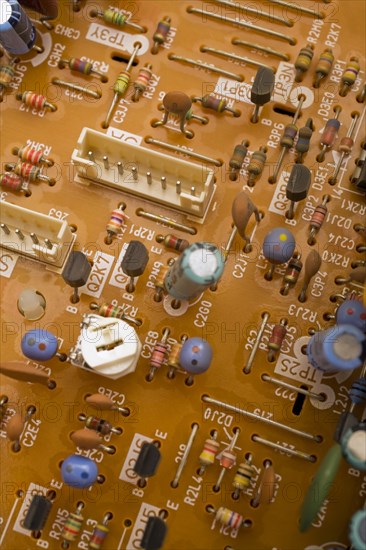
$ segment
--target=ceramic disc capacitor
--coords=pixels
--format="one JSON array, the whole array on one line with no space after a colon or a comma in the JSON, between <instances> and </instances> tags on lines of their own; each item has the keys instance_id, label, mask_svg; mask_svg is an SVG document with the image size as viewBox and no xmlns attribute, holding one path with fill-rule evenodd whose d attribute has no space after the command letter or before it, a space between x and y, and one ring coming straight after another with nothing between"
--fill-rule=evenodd
<instances>
[{"instance_id":1,"label":"ceramic disc capacitor","mask_svg":"<svg viewBox=\"0 0 366 550\"><path fill-rule=\"evenodd\" d=\"M224 270L224 263L220 251L215 245L204 242L199 242L193 244L184 250L177 260L170 268L165 277L164 282L165 289L170 295L179 300L191 300L199 295L213 284L218 282Z\"/></svg>"},{"instance_id":2,"label":"ceramic disc capacitor","mask_svg":"<svg viewBox=\"0 0 366 550\"><path fill-rule=\"evenodd\" d=\"M270 101L272 93L274 88L275 82L275 77L274 73L270 68L264 67L260 67L257 72L251 91L251 102L255 104L255 108L251 120L254 123L258 122L258 116L260 108L261 107Z\"/></svg>"},{"instance_id":3,"label":"ceramic disc capacitor","mask_svg":"<svg viewBox=\"0 0 366 550\"><path fill-rule=\"evenodd\" d=\"M336 325L330 329L317 332L312 336L307 346L306 352L310 363L313 367L324 372L335 372L352 370L361 365L362 359L361 360L363 343L366 338L360 329L352 325Z\"/></svg>"},{"instance_id":4,"label":"ceramic disc capacitor","mask_svg":"<svg viewBox=\"0 0 366 550\"><path fill-rule=\"evenodd\" d=\"M2 0L0 14L0 41L3 46L10 54L19 55L28 53L34 45L36 38L36 29L23 9L16 0Z\"/></svg>"},{"instance_id":5,"label":"ceramic disc capacitor","mask_svg":"<svg viewBox=\"0 0 366 550\"><path fill-rule=\"evenodd\" d=\"M68 259L64 269L62 273L62 276L65 282L74 289L74 293L71 301L76 304L80 299L79 297L78 288L85 285L88 279L89 275L91 271L91 265L88 260L86 256L82 252L78 251L72 251Z\"/></svg>"},{"instance_id":6,"label":"ceramic disc capacitor","mask_svg":"<svg viewBox=\"0 0 366 550\"><path fill-rule=\"evenodd\" d=\"M126 288L129 292L133 292L134 288L134 278L140 276L144 273L146 267L149 259L149 257L147 249L143 243L139 241L131 241L128 245L127 249L121 263L121 268L124 273L130 277L130 280Z\"/></svg>"}]
</instances>

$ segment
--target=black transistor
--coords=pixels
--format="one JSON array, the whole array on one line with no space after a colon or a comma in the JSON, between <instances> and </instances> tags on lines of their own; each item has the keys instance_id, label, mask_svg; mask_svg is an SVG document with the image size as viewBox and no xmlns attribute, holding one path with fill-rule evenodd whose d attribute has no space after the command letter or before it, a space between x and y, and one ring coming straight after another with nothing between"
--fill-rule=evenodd
<instances>
[{"instance_id":1,"label":"black transistor","mask_svg":"<svg viewBox=\"0 0 366 550\"><path fill-rule=\"evenodd\" d=\"M159 550L163 545L167 532L167 526L165 522L158 516L153 517L151 515L148 519L144 533L141 542L141 547L147 550Z\"/></svg>"},{"instance_id":2,"label":"black transistor","mask_svg":"<svg viewBox=\"0 0 366 550\"><path fill-rule=\"evenodd\" d=\"M133 292L135 288L134 282L134 278L142 275L145 269L149 259L148 251L144 244L139 241L131 241L128 245L126 252L122 260L121 264L121 268L124 273L130 277L130 281L126 287L127 292Z\"/></svg>"},{"instance_id":3,"label":"black transistor","mask_svg":"<svg viewBox=\"0 0 366 550\"><path fill-rule=\"evenodd\" d=\"M270 101L272 93L274 88L275 82L275 77L274 73L271 68L264 67L260 67L257 72L251 91L251 102L255 104L255 107L251 118L251 122L256 123L259 121L258 116L260 108L261 107Z\"/></svg>"},{"instance_id":4,"label":"black transistor","mask_svg":"<svg viewBox=\"0 0 366 550\"><path fill-rule=\"evenodd\" d=\"M23 528L36 532L40 531L43 529L52 507L52 503L49 499L42 495L35 494L32 499L26 514L23 523Z\"/></svg>"},{"instance_id":5,"label":"black transistor","mask_svg":"<svg viewBox=\"0 0 366 550\"><path fill-rule=\"evenodd\" d=\"M91 269L91 265L86 256L82 252L78 251L72 251L68 259L64 269L62 273L62 276L65 282L74 289L74 292L71 301L76 304L80 299L79 297L78 288L85 285L88 279Z\"/></svg>"},{"instance_id":6,"label":"black transistor","mask_svg":"<svg viewBox=\"0 0 366 550\"><path fill-rule=\"evenodd\" d=\"M291 201L290 206L287 212L286 211L286 216L288 219L292 219L294 214L294 207L295 203L300 201L306 198L310 186L311 180L311 173L309 169L305 166L301 164L295 164L292 169L287 185L286 190L286 197Z\"/></svg>"},{"instance_id":7,"label":"black transistor","mask_svg":"<svg viewBox=\"0 0 366 550\"><path fill-rule=\"evenodd\" d=\"M150 442L145 442L142 446L133 469L136 474L141 478L139 481L139 485L144 485L145 478L153 476L155 474L161 458L161 454L159 449L154 443Z\"/></svg>"}]
</instances>

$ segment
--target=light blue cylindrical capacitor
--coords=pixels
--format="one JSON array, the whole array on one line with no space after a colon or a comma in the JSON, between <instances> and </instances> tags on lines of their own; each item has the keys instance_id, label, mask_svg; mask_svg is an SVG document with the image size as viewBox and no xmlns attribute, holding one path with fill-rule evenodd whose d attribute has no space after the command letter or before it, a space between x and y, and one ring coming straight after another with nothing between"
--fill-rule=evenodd
<instances>
[{"instance_id":1,"label":"light blue cylindrical capacitor","mask_svg":"<svg viewBox=\"0 0 366 550\"><path fill-rule=\"evenodd\" d=\"M366 471L366 423L358 423L348 430L343 437L341 441L342 452L348 463L355 468L361 471Z\"/></svg>"},{"instance_id":2,"label":"light blue cylindrical capacitor","mask_svg":"<svg viewBox=\"0 0 366 550\"><path fill-rule=\"evenodd\" d=\"M366 546L366 509L363 509L356 512L352 517L349 528L349 536L352 547L355 550L364 550Z\"/></svg>"},{"instance_id":3,"label":"light blue cylindrical capacitor","mask_svg":"<svg viewBox=\"0 0 366 550\"><path fill-rule=\"evenodd\" d=\"M355 300L345 300L339 307L336 312L336 324L350 324L355 326L365 333L366 331L366 309L361 301Z\"/></svg>"},{"instance_id":4,"label":"light blue cylindrical capacitor","mask_svg":"<svg viewBox=\"0 0 366 550\"><path fill-rule=\"evenodd\" d=\"M2 45L10 54L17 55L28 53L34 45L36 38L36 30L28 16L19 4L17 0L0 0L0 41Z\"/></svg>"},{"instance_id":5,"label":"light blue cylindrical capacitor","mask_svg":"<svg viewBox=\"0 0 366 550\"><path fill-rule=\"evenodd\" d=\"M224 262L221 254L218 248L214 244L203 242L199 242L193 244L184 250L178 259L170 269L166 275L164 282L165 288L170 295L179 300L190 300L198 296L205 290L219 281L224 269Z\"/></svg>"},{"instance_id":6,"label":"light blue cylindrical capacitor","mask_svg":"<svg viewBox=\"0 0 366 550\"><path fill-rule=\"evenodd\" d=\"M310 363L313 367L325 372L333 372L351 370L360 366L362 362L362 344L365 340L365 336L360 329L352 325L336 325L330 329L317 332L312 336L307 346L306 352Z\"/></svg>"}]
</instances>

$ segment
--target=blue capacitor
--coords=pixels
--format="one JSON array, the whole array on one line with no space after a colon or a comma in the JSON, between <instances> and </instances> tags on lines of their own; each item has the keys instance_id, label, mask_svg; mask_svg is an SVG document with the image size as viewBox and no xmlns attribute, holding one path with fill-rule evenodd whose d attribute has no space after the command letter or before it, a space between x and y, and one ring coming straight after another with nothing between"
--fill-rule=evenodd
<instances>
[{"instance_id":1,"label":"blue capacitor","mask_svg":"<svg viewBox=\"0 0 366 550\"><path fill-rule=\"evenodd\" d=\"M312 336L307 346L307 354L309 362L313 367L325 372L334 372L351 370L361 365L362 361L363 343L365 340L365 336L360 329L352 325L336 325L330 329L317 332Z\"/></svg>"},{"instance_id":2,"label":"blue capacitor","mask_svg":"<svg viewBox=\"0 0 366 550\"><path fill-rule=\"evenodd\" d=\"M205 290L219 281L224 269L224 261L218 248L212 244L204 242L197 242L186 248L166 274L164 282L165 288L170 295L179 300L190 300L198 296Z\"/></svg>"},{"instance_id":3,"label":"blue capacitor","mask_svg":"<svg viewBox=\"0 0 366 550\"><path fill-rule=\"evenodd\" d=\"M23 337L21 343L21 350L26 357L33 360L42 362L47 361L53 358L57 352L58 344L57 338L51 333L45 330L38 329L34 329L27 332Z\"/></svg>"},{"instance_id":4,"label":"blue capacitor","mask_svg":"<svg viewBox=\"0 0 366 550\"><path fill-rule=\"evenodd\" d=\"M287 262L293 255L295 248L295 239L292 233L286 228L276 228L272 230L265 236L263 244L263 254L268 261L273 264L282 264Z\"/></svg>"},{"instance_id":5,"label":"blue capacitor","mask_svg":"<svg viewBox=\"0 0 366 550\"><path fill-rule=\"evenodd\" d=\"M357 550L365 550L366 546L366 509L357 511L352 517L349 527L349 538L351 543L352 549Z\"/></svg>"},{"instance_id":6,"label":"blue capacitor","mask_svg":"<svg viewBox=\"0 0 366 550\"><path fill-rule=\"evenodd\" d=\"M204 339L198 337L194 337L186 340L183 345L180 353L179 362L182 368L191 374L201 374L208 370L212 362L213 352L211 345Z\"/></svg>"},{"instance_id":7,"label":"blue capacitor","mask_svg":"<svg viewBox=\"0 0 366 550\"><path fill-rule=\"evenodd\" d=\"M34 45L36 38L36 29L25 12L20 5L17 0L1 0L0 19L0 41L3 46L10 54L18 55L28 53Z\"/></svg>"},{"instance_id":8,"label":"blue capacitor","mask_svg":"<svg viewBox=\"0 0 366 550\"><path fill-rule=\"evenodd\" d=\"M336 312L336 324L351 324L355 326L365 333L366 331L366 309L360 300L345 300L339 307Z\"/></svg>"},{"instance_id":9,"label":"blue capacitor","mask_svg":"<svg viewBox=\"0 0 366 550\"><path fill-rule=\"evenodd\" d=\"M348 463L355 468L362 471L366 471L366 423L358 423L346 432L341 441L341 445L343 454Z\"/></svg>"},{"instance_id":10,"label":"blue capacitor","mask_svg":"<svg viewBox=\"0 0 366 550\"><path fill-rule=\"evenodd\" d=\"M61 468L61 475L64 482L70 486L81 489L88 488L96 482L98 474L98 468L95 462L94 462L89 458L77 455L71 455L63 461Z\"/></svg>"}]
</instances>

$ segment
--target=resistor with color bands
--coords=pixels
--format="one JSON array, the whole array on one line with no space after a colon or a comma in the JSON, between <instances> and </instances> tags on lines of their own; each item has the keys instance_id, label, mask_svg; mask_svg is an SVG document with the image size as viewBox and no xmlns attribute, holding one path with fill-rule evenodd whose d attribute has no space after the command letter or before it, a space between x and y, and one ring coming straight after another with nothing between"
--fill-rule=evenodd
<instances>
[{"instance_id":1,"label":"resistor with color bands","mask_svg":"<svg viewBox=\"0 0 366 550\"><path fill-rule=\"evenodd\" d=\"M341 124L338 119L341 109L339 108L336 112L336 118L330 119L327 122L325 127L321 138L320 143L322 145L322 149L316 159L319 162L323 162L327 151L329 149L333 146L337 138L338 132Z\"/></svg>"},{"instance_id":2,"label":"resistor with color bands","mask_svg":"<svg viewBox=\"0 0 366 550\"><path fill-rule=\"evenodd\" d=\"M279 324L274 325L268 344L268 356L267 354L268 361L272 362L274 360L276 352L280 351L282 344L287 333L287 323L286 319L281 319Z\"/></svg>"},{"instance_id":3,"label":"resistor with color bands","mask_svg":"<svg viewBox=\"0 0 366 550\"><path fill-rule=\"evenodd\" d=\"M49 102L45 96L35 93L31 91L24 91L26 92L16 94L16 99L20 101L27 106L34 108L37 110L41 110L47 108L54 112L57 110L57 106Z\"/></svg>"},{"instance_id":4,"label":"resistor with color bands","mask_svg":"<svg viewBox=\"0 0 366 550\"><path fill-rule=\"evenodd\" d=\"M6 172L0 175L0 186L7 189L14 191L27 191L27 187L20 176L13 172Z\"/></svg>"},{"instance_id":5,"label":"resistor with color bands","mask_svg":"<svg viewBox=\"0 0 366 550\"><path fill-rule=\"evenodd\" d=\"M249 177L248 178L248 186L253 187L256 181L261 175L263 171L267 157L266 153L267 151L267 147L261 145L260 149L252 154L248 168Z\"/></svg>"},{"instance_id":6,"label":"resistor with color bands","mask_svg":"<svg viewBox=\"0 0 366 550\"><path fill-rule=\"evenodd\" d=\"M234 150L229 162L229 165L231 169L229 176L230 180L235 181L241 168L246 156L248 152L248 148L249 142L245 139L242 143L235 146Z\"/></svg>"},{"instance_id":7,"label":"resistor with color bands","mask_svg":"<svg viewBox=\"0 0 366 550\"><path fill-rule=\"evenodd\" d=\"M156 370L160 369L166 363L168 352L168 346L166 342L168 337L170 333L170 331L167 327L163 332L161 340L155 344L152 354L150 358L150 368L149 373L147 377L148 381L151 381L154 377Z\"/></svg>"},{"instance_id":8,"label":"resistor with color bands","mask_svg":"<svg viewBox=\"0 0 366 550\"><path fill-rule=\"evenodd\" d=\"M105 525L101 524L97 524L95 528L94 529L91 539L89 543L89 548L93 550L100 550L109 532L109 528Z\"/></svg>"},{"instance_id":9,"label":"resistor with color bands","mask_svg":"<svg viewBox=\"0 0 366 550\"><path fill-rule=\"evenodd\" d=\"M80 512L82 511L83 505L79 505L74 513L70 513L65 522L63 526L63 531L62 529L61 537L63 540L62 547L68 548L69 543L73 542L77 539L81 529L84 519Z\"/></svg>"},{"instance_id":10,"label":"resistor with color bands","mask_svg":"<svg viewBox=\"0 0 366 550\"><path fill-rule=\"evenodd\" d=\"M317 205L312 215L310 222L310 231L309 236L307 242L309 245L313 245L315 241L315 234L319 231L323 224L328 211L327 204L330 198L328 195L325 195L321 204Z\"/></svg>"},{"instance_id":11,"label":"resistor with color bands","mask_svg":"<svg viewBox=\"0 0 366 550\"><path fill-rule=\"evenodd\" d=\"M315 70L315 77L313 83L314 88L319 88L322 79L326 77L330 72L332 68L334 61L334 56L332 50L327 47L321 55Z\"/></svg>"},{"instance_id":12,"label":"resistor with color bands","mask_svg":"<svg viewBox=\"0 0 366 550\"><path fill-rule=\"evenodd\" d=\"M240 117L240 111L228 107L226 98L217 98L211 94L207 94L202 97L195 97L191 99L195 102L201 102L203 107L214 111L218 113L223 113L221 112L227 111L232 113L234 117Z\"/></svg>"},{"instance_id":13,"label":"resistor with color bands","mask_svg":"<svg viewBox=\"0 0 366 550\"><path fill-rule=\"evenodd\" d=\"M299 53L294 65L296 70L295 81L297 82L301 82L305 73L309 70L314 54L314 45L307 45L306 47L302 48Z\"/></svg>"},{"instance_id":14,"label":"resistor with color bands","mask_svg":"<svg viewBox=\"0 0 366 550\"><path fill-rule=\"evenodd\" d=\"M85 426L90 429L96 431L102 435L107 435L111 433L120 434L120 430L118 428L114 428L110 422L106 420L100 418L96 416L91 415L85 418Z\"/></svg>"},{"instance_id":15,"label":"resistor with color bands","mask_svg":"<svg viewBox=\"0 0 366 550\"><path fill-rule=\"evenodd\" d=\"M113 210L111 214L110 219L106 226L107 236L105 240L106 244L111 244L113 237L121 233L121 230L125 221L126 217L123 211L125 206L124 203L117 208Z\"/></svg>"},{"instance_id":16,"label":"resistor with color bands","mask_svg":"<svg viewBox=\"0 0 366 550\"><path fill-rule=\"evenodd\" d=\"M287 295L290 287L295 285L299 277L303 264L299 257L293 256L289 261L288 265L287 265L283 280L284 285L281 290L281 294Z\"/></svg>"},{"instance_id":17,"label":"resistor with color bands","mask_svg":"<svg viewBox=\"0 0 366 550\"><path fill-rule=\"evenodd\" d=\"M52 166L54 164L53 160L49 159L43 155L43 150L38 150L28 145L18 148L17 147L13 148L12 153L18 156L21 161L27 163L38 166L44 164L48 166Z\"/></svg>"},{"instance_id":18,"label":"resistor with color bands","mask_svg":"<svg viewBox=\"0 0 366 550\"><path fill-rule=\"evenodd\" d=\"M237 529L241 527L244 523L244 519L242 515L229 509L224 507L220 507L216 512L215 519L224 526L233 529Z\"/></svg>"},{"instance_id":19,"label":"resistor with color bands","mask_svg":"<svg viewBox=\"0 0 366 550\"><path fill-rule=\"evenodd\" d=\"M233 485L235 489L234 498L238 498L241 492L245 491L250 485L250 482L255 472L253 467L251 464L251 458L246 461L241 463L240 463L237 471L234 477L233 481Z\"/></svg>"},{"instance_id":20,"label":"resistor with color bands","mask_svg":"<svg viewBox=\"0 0 366 550\"><path fill-rule=\"evenodd\" d=\"M166 16L158 23L156 30L153 36L153 46L151 50L151 54L157 54L159 48L165 41L169 32L171 25L170 26L171 21L170 17Z\"/></svg>"},{"instance_id":21,"label":"resistor with color bands","mask_svg":"<svg viewBox=\"0 0 366 550\"><path fill-rule=\"evenodd\" d=\"M163 235L157 235L156 240L158 243L162 243L166 248L180 252L182 252L189 246L189 242L185 239L182 239L172 234L169 234L165 236Z\"/></svg>"},{"instance_id":22,"label":"resistor with color bands","mask_svg":"<svg viewBox=\"0 0 366 550\"><path fill-rule=\"evenodd\" d=\"M141 68L137 77L133 84L134 88L134 93L131 99L135 102L138 102L140 97L146 89L149 83L152 76L152 66L150 63L146 63L144 67Z\"/></svg>"},{"instance_id":23,"label":"resistor with color bands","mask_svg":"<svg viewBox=\"0 0 366 550\"><path fill-rule=\"evenodd\" d=\"M215 431L212 436L212 437L205 440L203 449L199 457L199 461L201 466L199 471L199 475L203 474L207 466L215 464L215 459L219 450L219 444L217 441L217 431Z\"/></svg>"},{"instance_id":24,"label":"resistor with color bands","mask_svg":"<svg viewBox=\"0 0 366 550\"><path fill-rule=\"evenodd\" d=\"M298 136L298 140L296 144L296 150L297 154L296 163L302 163L304 154L308 152L310 147L310 142L313 132L313 122L311 118L309 118L306 123L304 127L300 128Z\"/></svg>"},{"instance_id":25,"label":"resistor with color bands","mask_svg":"<svg viewBox=\"0 0 366 550\"><path fill-rule=\"evenodd\" d=\"M15 61L11 60L8 65L1 65L0 68L0 101L2 101L4 93L9 87L10 89L10 85L15 75L15 70L14 65Z\"/></svg>"},{"instance_id":26,"label":"resistor with color bands","mask_svg":"<svg viewBox=\"0 0 366 550\"><path fill-rule=\"evenodd\" d=\"M102 18L106 24L110 24L121 27L125 26L133 28L138 31L143 33L147 31L145 28L129 20L127 14L120 13L111 9L108 9L104 11L96 10L91 10L90 15L95 17L98 16Z\"/></svg>"},{"instance_id":27,"label":"resistor with color bands","mask_svg":"<svg viewBox=\"0 0 366 550\"><path fill-rule=\"evenodd\" d=\"M20 161L13 167L14 173L31 182L44 181L51 185L56 181L52 178L50 178L42 173L40 168L32 164L25 162Z\"/></svg>"},{"instance_id":28,"label":"resistor with color bands","mask_svg":"<svg viewBox=\"0 0 366 550\"><path fill-rule=\"evenodd\" d=\"M72 58L68 59L61 59L58 64L58 67L62 69L67 65L71 71L77 72L88 76L93 75L98 76L102 82L107 82L108 78L102 73L98 71L93 68L93 63L88 62L78 58Z\"/></svg>"},{"instance_id":29,"label":"resistor with color bands","mask_svg":"<svg viewBox=\"0 0 366 550\"><path fill-rule=\"evenodd\" d=\"M171 265L164 265L162 266L161 266L155 280L155 288L156 290L154 296L154 301L158 301L157 302L161 301L165 287L164 283L166 275L170 269Z\"/></svg>"},{"instance_id":30,"label":"resistor with color bands","mask_svg":"<svg viewBox=\"0 0 366 550\"><path fill-rule=\"evenodd\" d=\"M180 356L183 346L184 342L188 339L188 335L183 335L180 342L177 342L172 345L169 354L167 363L169 368L167 378L172 379L175 375L175 371L181 367L180 362Z\"/></svg>"},{"instance_id":31,"label":"resistor with color bands","mask_svg":"<svg viewBox=\"0 0 366 550\"><path fill-rule=\"evenodd\" d=\"M357 57L351 57L350 61L347 66L341 78L341 85L339 93L341 97L345 97L356 81L358 74L360 70L360 66L359 61Z\"/></svg>"}]
</instances>

